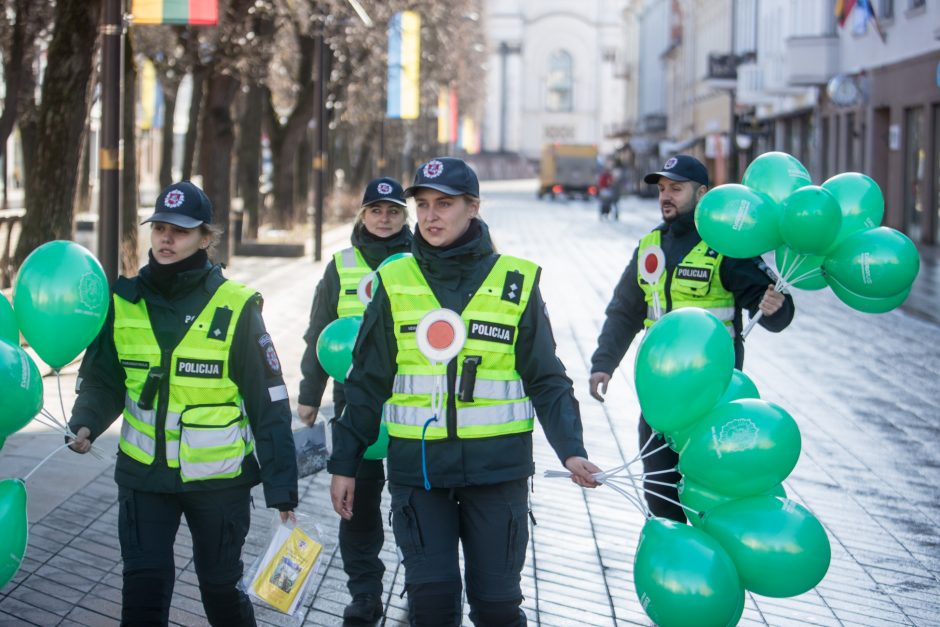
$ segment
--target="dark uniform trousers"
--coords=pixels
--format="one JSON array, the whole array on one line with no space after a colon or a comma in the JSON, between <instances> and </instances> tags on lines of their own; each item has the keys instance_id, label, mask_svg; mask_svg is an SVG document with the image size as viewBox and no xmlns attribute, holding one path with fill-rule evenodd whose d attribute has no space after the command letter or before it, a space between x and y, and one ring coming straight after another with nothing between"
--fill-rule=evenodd
<instances>
[{"instance_id":1,"label":"dark uniform trousers","mask_svg":"<svg viewBox=\"0 0 940 627\"><path fill-rule=\"evenodd\" d=\"M382 579L385 571L384 563L379 557L384 541L384 531L381 510L382 493L385 483L383 461L362 459L355 481L355 499L353 517L349 520L341 519L339 529L339 544L344 570L347 576L347 587L352 597L362 593L369 593L381 596L383 589Z\"/></svg>"},{"instance_id":2,"label":"dark uniform trousers","mask_svg":"<svg viewBox=\"0 0 940 627\"><path fill-rule=\"evenodd\" d=\"M458 543L462 543L470 618L477 627L513 627L526 625L526 618L520 607L522 601L521 578L528 542L528 487L526 478L492 485L446 488L422 489L390 483L394 534L405 565L405 586L408 594L410 625L420 627L445 627L461 625L461 574L459 570Z\"/></svg>"},{"instance_id":3,"label":"dark uniform trousers","mask_svg":"<svg viewBox=\"0 0 940 627\"><path fill-rule=\"evenodd\" d=\"M659 474L659 471L675 469L679 460L678 454L670 448L665 446L666 442L662 436L658 435L649 441L653 431L641 414L639 421L639 445L641 449L645 444L643 463L644 472L648 474L656 471L644 483L644 495L651 513L655 516L669 519L682 523L686 523L686 518L683 508L658 496L662 495L674 501L679 502L678 490L675 486L682 478L681 474L676 471ZM673 484L672 488L661 483ZM654 453L649 454L660 447L664 447ZM657 482L652 484L649 480Z\"/></svg>"},{"instance_id":4,"label":"dark uniform trousers","mask_svg":"<svg viewBox=\"0 0 940 627\"><path fill-rule=\"evenodd\" d=\"M119 537L124 565L122 623L129 626L166 625L176 576L173 546L182 515L186 518L193 540L193 558L204 608L210 624L217 626L254 626L255 620L251 604L245 593L237 587L243 573L241 551L249 529L250 515L250 490L245 486L214 490L174 493L151 493L119 486Z\"/></svg>"}]
</instances>

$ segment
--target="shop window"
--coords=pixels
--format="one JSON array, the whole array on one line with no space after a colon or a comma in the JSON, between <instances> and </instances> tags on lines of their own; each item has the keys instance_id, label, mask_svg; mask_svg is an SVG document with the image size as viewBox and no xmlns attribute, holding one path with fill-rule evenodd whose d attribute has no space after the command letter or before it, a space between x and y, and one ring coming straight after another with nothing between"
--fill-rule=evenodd
<instances>
[{"instance_id":1,"label":"shop window","mask_svg":"<svg viewBox=\"0 0 940 627\"><path fill-rule=\"evenodd\" d=\"M925 159L926 153L923 143L924 111L922 107L906 109L904 124L905 183L904 192L904 207L906 216L907 234L915 241L919 241L922 236L924 224L924 209L923 205L925 174Z\"/></svg>"},{"instance_id":2,"label":"shop window","mask_svg":"<svg viewBox=\"0 0 940 627\"><path fill-rule=\"evenodd\" d=\"M933 141L934 147L934 184L935 198L934 203L935 225L935 232L934 243L940 242L940 105L934 105L933 110L933 119L934 137Z\"/></svg>"},{"instance_id":3,"label":"shop window","mask_svg":"<svg viewBox=\"0 0 940 627\"><path fill-rule=\"evenodd\" d=\"M549 68L547 82L547 100L546 107L548 111L557 112L569 112L573 110L573 62L571 54L564 50L557 50L549 57Z\"/></svg>"}]
</instances>

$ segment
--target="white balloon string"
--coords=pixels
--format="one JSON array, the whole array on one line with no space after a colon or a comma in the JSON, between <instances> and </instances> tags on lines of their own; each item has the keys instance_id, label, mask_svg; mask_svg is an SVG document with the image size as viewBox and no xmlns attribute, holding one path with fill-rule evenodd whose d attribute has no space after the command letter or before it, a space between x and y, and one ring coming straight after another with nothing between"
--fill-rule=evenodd
<instances>
[{"instance_id":1,"label":"white balloon string","mask_svg":"<svg viewBox=\"0 0 940 627\"><path fill-rule=\"evenodd\" d=\"M613 483L606 483L606 485L622 496L630 503L636 507L645 517L649 518L649 512L642 500L635 497L623 488Z\"/></svg>"},{"instance_id":2,"label":"white balloon string","mask_svg":"<svg viewBox=\"0 0 940 627\"><path fill-rule=\"evenodd\" d=\"M47 461L56 453L69 445L67 444L63 444L55 449L50 453L41 461L28 473L23 478L24 483L34 473Z\"/></svg>"},{"instance_id":3,"label":"white balloon string","mask_svg":"<svg viewBox=\"0 0 940 627\"><path fill-rule=\"evenodd\" d=\"M643 490L647 495L651 495L659 498L682 508L687 511L691 512L701 517L701 512L700 512L664 495L653 490L647 489L644 486Z\"/></svg>"},{"instance_id":4,"label":"white balloon string","mask_svg":"<svg viewBox=\"0 0 940 627\"><path fill-rule=\"evenodd\" d=\"M56 378L61 411L62 411L63 423L67 424L68 420L64 404L64 401L62 391L60 369L55 369Z\"/></svg>"},{"instance_id":5,"label":"white balloon string","mask_svg":"<svg viewBox=\"0 0 940 627\"><path fill-rule=\"evenodd\" d=\"M790 281L790 285L794 285L799 282L810 278L814 278L823 275L821 268L814 268L798 276Z\"/></svg>"},{"instance_id":6,"label":"white balloon string","mask_svg":"<svg viewBox=\"0 0 940 627\"><path fill-rule=\"evenodd\" d=\"M625 476L640 478L644 478L650 476L676 472L676 468L672 468L655 471L646 472L640 473L627 473Z\"/></svg>"},{"instance_id":7,"label":"white balloon string","mask_svg":"<svg viewBox=\"0 0 940 627\"><path fill-rule=\"evenodd\" d=\"M665 443L657 448L644 454L640 456L640 459L644 459L649 457L664 449L669 448L669 444Z\"/></svg>"},{"instance_id":8,"label":"white balloon string","mask_svg":"<svg viewBox=\"0 0 940 627\"><path fill-rule=\"evenodd\" d=\"M758 310L754 316L749 319L748 323L742 332L742 337L746 338L753 328L759 321L763 315L762 311Z\"/></svg>"}]
</instances>

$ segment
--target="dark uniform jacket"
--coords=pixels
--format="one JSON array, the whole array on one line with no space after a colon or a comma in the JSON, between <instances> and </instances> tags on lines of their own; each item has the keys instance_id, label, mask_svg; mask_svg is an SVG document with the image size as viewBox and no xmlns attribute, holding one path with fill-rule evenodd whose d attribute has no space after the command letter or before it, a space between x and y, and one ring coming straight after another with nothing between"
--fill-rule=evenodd
<instances>
[{"instance_id":1,"label":"dark uniform jacket","mask_svg":"<svg viewBox=\"0 0 940 627\"><path fill-rule=\"evenodd\" d=\"M593 355L591 372L613 373L621 361L634 337L643 329L647 313L645 295L638 282L638 247L634 251L630 262L619 281L606 311L606 319L598 340L598 347ZM762 297L769 285L775 283L776 276L759 257L744 259L724 257L719 269L719 276L723 286L734 295L736 312L733 323L735 332L734 344L736 369L743 366L744 348L742 336L742 310L747 309L753 317L756 313ZM657 228L662 231L661 246L665 255L667 283L666 291L668 300L669 285L674 269L701 239L694 225L694 211L682 215L673 222L660 224ZM772 316L763 316L758 324L773 332L779 332L791 323L795 310L792 297L786 294L784 306ZM664 312L671 308L664 302Z\"/></svg>"},{"instance_id":2,"label":"dark uniform jacket","mask_svg":"<svg viewBox=\"0 0 940 627\"><path fill-rule=\"evenodd\" d=\"M334 258L326 266L323 276L316 289L311 309L308 328L304 336L307 346L301 361L302 378L298 400L299 404L319 407L329 376L320 364L316 352L316 346L319 336L325 327L337 319L337 307L339 295L339 277ZM352 247L358 248L364 259L371 269L375 270L379 264L392 254L410 251L413 237L412 232L406 224L399 233L387 238L379 238L373 235L360 224L354 230L351 236ZM334 382L333 391L333 398L337 416L341 413L344 399L342 383Z\"/></svg>"},{"instance_id":3,"label":"dark uniform jacket","mask_svg":"<svg viewBox=\"0 0 940 627\"><path fill-rule=\"evenodd\" d=\"M354 477L364 450L377 438L381 406L391 395L396 369L397 346L388 296L381 284L367 310L353 354L353 368L346 380L346 410L333 429L333 452L327 469L333 474ZM555 352L554 340L537 279L519 324L515 364L546 436L561 462L571 456L585 456L579 407L573 395L572 384ZM492 484L529 477L534 473L531 432L482 439L445 439L426 442L428 476L432 487L456 487ZM459 313L464 309L497 260L485 222L473 220L467 233L447 248L431 247L416 233L412 252L440 304ZM392 437L389 444L388 464L390 481L407 486L423 487L421 440ZM447 366L448 416L453 417L457 359Z\"/></svg>"},{"instance_id":4,"label":"dark uniform jacket","mask_svg":"<svg viewBox=\"0 0 940 627\"><path fill-rule=\"evenodd\" d=\"M245 306L233 329L234 334L230 357L230 375L242 395L255 442L255 454L246 456L240 476L228 479L216 479L182 483L178 469L166 466L162 416L157 420L157 458L152 465L143 464L118 451L115 478L119 485L136 490L162 493L226 488L242 485L249 488L263 481L266 506L286 510L293 509L298 501L297 470L290 424L291 418L288 398L272 401L272 394L279 397L284 385L278 360L265 358L269 340L261 314L261 296L256 294ZM163 289L156 283L150 266L143 267L136 278L121 277L115 284L115 292L131 302L145 299L156 339L162 350L171 350L181 341L189 326L224 281L220 267L207 262L204 267L181 272ZM125 400L124 371L118 359L113 336L114 308L112 301L103 329L87 350L79 372L78 394L69 424L74 433L83 425L91 430L91 439L98 438L122 413ZM165 377L160 393L167 394L169 380Z\"/></svg>"}]
</instances>

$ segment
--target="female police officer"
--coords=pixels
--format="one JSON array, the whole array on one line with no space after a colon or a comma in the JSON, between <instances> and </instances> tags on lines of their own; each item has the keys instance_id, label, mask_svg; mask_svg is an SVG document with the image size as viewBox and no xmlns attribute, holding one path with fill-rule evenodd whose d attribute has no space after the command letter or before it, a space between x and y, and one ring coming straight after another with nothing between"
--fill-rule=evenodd
<instances>
[{"instance_id":1,"label":"female police officer","mask_svg":"<svg viewBox=\"0 0 940 627\"><path fill-rule=\"evenodd\" d=\"M556 453L580 486L593 487L596 467L586 459L578 406L562 364L554 354L554 343L538 287L539 267L526 260L495 254L486 223L479 219L479 186L475 173L460 159L442 157L422 165L406 195L415 196L418 228L411 257L392 262L380 270L380 284L364 317L346 384L346 411L334 427L331 494L335 511L348 520L356 509L354 476L365 448L376 439L382 403L390 438L388 459L394 535L404 558L411 624L439 627L461 624L461 584L457 544L462 543L471 620L477 625L525 625L520 579L528 538L527 478L534 473L531 432L535 413ZM427 313L454 324L431 341L435 347L465 333L466 341L455 355L428 358L419 348Z\"/></svg>"},{"instance_id":2,"label":"female police officer","mask_svg":"<svg viewBox=\"0 0 940 627\"><path fill-rule=\"evenodd\" d=\"M412 234L407 224L407 206L400 183L392 178L379 178L368 183L351 237L352 246L336 253L327 267L315 293L310 315L310 322L304 338L308 345L300 364L303 375L298 402L298 415L305 424L314 424L328 377L317 359L316 344L321 332L330 323L340 317L361 316L366 308L360 296L360 282L371 280L371 273L390 255L411 250ZM382 460L363 459L356 474L357 507L355 516L349 520L340 520L339 543L352 601L344 610L344 619L373 623L381 616L384 565L379 556L385 538L380 508L385 478ZM335 415L339 417L345 405L342 384L334 382L333 395Z\"/></svg>"},{"instance_id":3,"label":"female police officer","mask_svg":"<svg viewBox=\"0 0 940 627\"><path fill-rule=\"evenodd\" d=\"M130 625L166 625L176 575L173 546L181 515L185 515L193 540L193 557L206 616L212 625L254 625L253 611L246 594L237 587L242 575L241 549L250 525L250 487L263 481L266 504L281 511L281 520L287 520L297 503L297 472L290 426L290 412L278 358L261 316L261 298L254 290L223 278L220 267L209 262L207 250L219 232L211 227L212 211L208 197L186 180L162 191L151 219L150 261L136 277L118 279L105 326L87 351L80 370L78 394L69 427L78 435L71 448L83 454L123 411L123 421L115 472L119 504L118 528L123 562L122 623Z\"/></svg>"}]
</instances>

